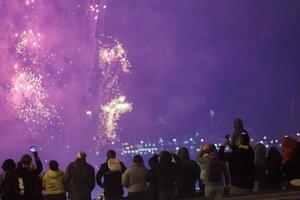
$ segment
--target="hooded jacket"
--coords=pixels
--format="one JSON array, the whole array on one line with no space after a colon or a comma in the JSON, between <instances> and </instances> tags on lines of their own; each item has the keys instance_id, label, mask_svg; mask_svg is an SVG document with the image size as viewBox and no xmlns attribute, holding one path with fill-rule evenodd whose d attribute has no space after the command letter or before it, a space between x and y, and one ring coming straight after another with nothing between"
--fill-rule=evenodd
<instances>
[{"instance_id":1,"label":"hooded jacket","mask_svg":"<svg viewBox=\"0 0 300 200\"><path fill-rule=\"evenodd\" d=\"M123 196L124 190L123 192L122 179L122 175L126 169L125 165L120 161L116 159L108 159L106 163L101 164L99 171L97 173L96 177L97 183L100 187L104 188L104 195L110 197L114 196L119 197ZM104 181L102 181L102 178L104 178Z\"/></svg>"},{"instance_id":2,"label":"hooded jacket","mask_svg":"<svg viewBox=\"0 0 300 200\"><path fill-rule=\"evenodd\" d=\"M43 177L43 185L46 191L46 193L51 195L54 194L60 194L65 193L64 184L63 182L64 174L63 172L58 170L54 171L55 170L48 170Z\"/></svg>"}]
</instances>

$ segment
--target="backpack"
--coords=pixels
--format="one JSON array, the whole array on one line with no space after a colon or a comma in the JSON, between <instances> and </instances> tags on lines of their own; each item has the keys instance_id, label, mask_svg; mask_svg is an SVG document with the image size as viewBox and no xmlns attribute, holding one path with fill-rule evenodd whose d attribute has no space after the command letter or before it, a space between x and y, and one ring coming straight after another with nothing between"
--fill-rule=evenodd
<instances>
[{"instance_id":1,"label":"backpack","mask_svg":"<svg viewBox=\"0 0 300 200\"><path fill-rule=\"evenodd\" d=\"M221 182L223 178L223 172L224 168L223 163L224 162L214 159L209 162L208 173L208 179L210 182L217 183Z\"/></svg>"}]
</instances>

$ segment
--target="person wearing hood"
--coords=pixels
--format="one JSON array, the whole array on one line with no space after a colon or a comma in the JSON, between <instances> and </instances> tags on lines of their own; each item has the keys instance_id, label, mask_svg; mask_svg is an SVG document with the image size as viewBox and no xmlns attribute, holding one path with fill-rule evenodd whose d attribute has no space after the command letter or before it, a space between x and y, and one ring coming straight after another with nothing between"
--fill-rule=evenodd
<instances>
[{"instance_id":1,"label":"person wearing hood","mask_svg":"<svg viewBox=\"0 0 300 200\"><path fill-rule=\"evenodd\" d=\"M142 157L139 155L135 155L133 159L133 163L130 167L126 169L122 176L122 182L124 187L128 188L128 199L131 200L147 200L147 194L148 186L147 188L148 178L148 169L144 166L144 162Z\"/></svg>"},{"instance_id":2,"label":"person wearing hood","mask_svg":"<svg viewBox=\"0 0 300 200\"><path fill-rule=\"evenodd\" d=\"M52 161L49 162L49 168L50 168L45 174L43 177L43 186L45 189L46 193L45 200L66 200L66 196L64 187L64 183L63 181L64 175L63 171L61 171L59 170L59 166L57 161L52 160Z\"/></svg>"},{"instance_id":3,"label":"person wearing hood","mask_svg":"<svg viewBox=\"0 0 300 200\"><path fill-rule=\"evenodd\" d=\"M205 197L211 198L214 199L221 199L223 196L225 186L226 188L229 184L229 175L226 163L218 158L218 153L216 148L215 145L211 144L206 147L210 150L206 151L209 153L204 154L199 160L203 165L203 169L205 172L203 175L203 181L205 185Z\"/></svg>"},{"instance_id":4,"label":"person wearing hood","mask_svg":"<svg viewBox=\"0 0 300 200\"><path fill-rule=\"evenodd\" d=\"M177 153L178 158L177 165L177 178L176 176L177 184L177 196L181 198L192 197L194 197L196 193L195 188L196 183L200 175L200 171L197 162L190 159L189 150L185 147L180 147Z\"/></svg>"},{"instance_id":5,"label":"person wearing hood","mask_svg":"<svg viewBox=\"0 0 300 200\"><path fill-rule=\"evenodd\" d=\"M37 152L34 152L33 154L35 162L35 167L32 167L32 158L31 156L27 154L23 156L18 164L17 171L19 178L19 187L21 195L20 194L20 199L23 200L41 200L42 197L43 199L41 184L39 184L40 177L39 176L43 169L43 167L42 163L39 158Z\"/></svg>"},{"instance_id":6,"label":"person wearing hood","mask_svg":"<svg viewBox=\"0 0 300 200\"><path fill-rule=\"evenodd\" d=\"M75 161L69 164L65 173L64 178L64 184L69 194L69 198L72 200L91 200L91 193L93 190L95 186L95 172L93 166L86 162L86 153L84 152L79 152Z\"/></svg>"},{"instance_id":7,"label":"person wearing hood","mask_svg":"<svg viewBox=\"0 0 300 200\"><path fill-rule=\"evenodd\" d=\"M19 187L18 176L16 170L16 164L13 159L8 159L3 162L2 168L4 172L4 173L1 174L0 179L0 194L2 194L2 200L15 200L18 198L19 194Z\"/></svg>"},{"instance_id":8,"label":"person wearing hood","mask_svg":"<svg viewBox=\"0 0 300 200\"><path fill-rule=\"evenodd\" d=\"M116 158L116 152L113 150L109 150L107 153L107 158L106 162L101 164L99 171L98 171L96 176L97 184L102 188L104 188L104 195L106 200L121 200L123 196L124 193L122 183L122 174L125 172L126 168L124 164Z\"/></svg>"}]
</instances>

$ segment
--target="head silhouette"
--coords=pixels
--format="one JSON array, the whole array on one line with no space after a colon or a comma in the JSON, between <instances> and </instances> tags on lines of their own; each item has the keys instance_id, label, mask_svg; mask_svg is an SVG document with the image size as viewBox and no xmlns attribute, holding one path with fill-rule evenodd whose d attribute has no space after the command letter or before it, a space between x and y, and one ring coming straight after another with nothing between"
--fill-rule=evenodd
<instances>
[{"instance_id":1,"label":"head silhouette","mask_svg":"<svg viewBox=\"0 0 300 200\"><path fill-rule=\"evenodd\" d=\"M108 149L106 156L107 154L107 159L115 159L116 157L116 152L114 150L110 149L109 151Z\"/></svg>"}]
</instances>

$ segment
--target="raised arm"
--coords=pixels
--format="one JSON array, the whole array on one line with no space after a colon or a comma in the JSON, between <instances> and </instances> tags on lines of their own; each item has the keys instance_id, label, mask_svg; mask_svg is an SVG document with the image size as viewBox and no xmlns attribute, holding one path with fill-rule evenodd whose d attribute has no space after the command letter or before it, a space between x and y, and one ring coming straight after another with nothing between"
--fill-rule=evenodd
<instances>
[{"instance_id":1,"label":"raised arm","mask_svg":"<svg viewBox=\"0 0 300 200\"><path fill-rule=\"evenodd\" d=\"M101 166L97 173L96 177L96 181L98 185L102 188L106 187L105 186L103 181L102 183L102 178L104 175L105 171L105 167L106 166L102 165Z\"/></svg>"}]
</instances>

